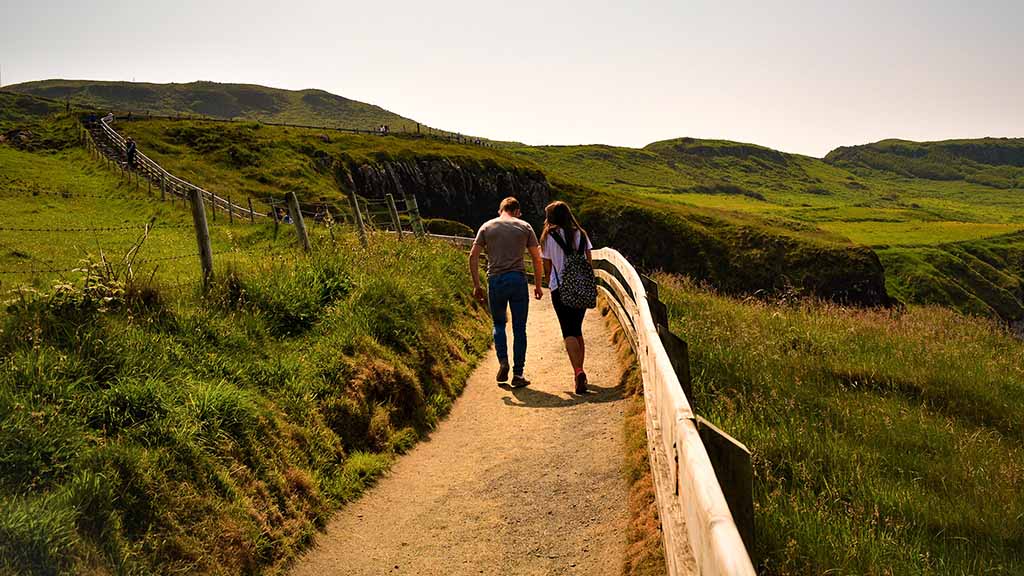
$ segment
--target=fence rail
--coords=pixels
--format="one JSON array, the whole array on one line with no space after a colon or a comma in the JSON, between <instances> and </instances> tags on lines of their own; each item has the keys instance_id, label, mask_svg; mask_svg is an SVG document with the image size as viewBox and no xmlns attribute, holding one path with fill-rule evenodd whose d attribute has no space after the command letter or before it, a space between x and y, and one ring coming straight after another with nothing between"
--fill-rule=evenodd
<instances>
[{"instance_id":1,"label":"fence rail","mask_svg":"<svg viewBox=\"0 0 1024 576\"><path fill-rule=\"evenodd\" d=\"M158 185L162 194L169 193L183 199L188 199L192 190L198 191L214 212L219 211L226 213L230 219L238 218L242 221L248 220L254 222L257 217L265 219L266 215L263 211L255 211L252 206L242 206L234 203L172 174L149 157L140 150L136 150L134 169L152 182ZM98 120L98 125L111 146L121 154L127 154L127 140L111 126L113 119L112 114Z\"/></svg>"},{"instance_id":2,"label":"fence rail","mask_svg":"<svg viewBox=\"0 0 1024 576\"><path fill-rule=\"evenodd\" d=\"M754 571L741 530L752 541L752 510L742 504L751 497L748 488L723 490L719 477L723 472L720 446L725 442L732 454L746 455L749 474L749 451L695 415L683 386L689 386L684 343L681 358L673 359L663 340L671 335L662 323L667 323L667 315L657 297L656 284L642 277L620 253L611 248L593 251L594 265L600 288L624 330L637 357L643 380L649 450L658 507L662 523L668 571L672 575L689 573L694 562L698 575L753 575ZM741 527L734 518L733 510L743 512ZM734 496L727 502L727 492Z\"/></svg>"}]
</instances>

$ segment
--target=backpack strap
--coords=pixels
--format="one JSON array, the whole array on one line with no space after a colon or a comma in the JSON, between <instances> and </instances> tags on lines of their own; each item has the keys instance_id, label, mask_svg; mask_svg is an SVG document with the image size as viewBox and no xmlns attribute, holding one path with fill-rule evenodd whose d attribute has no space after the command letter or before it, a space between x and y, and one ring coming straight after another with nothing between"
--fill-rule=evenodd
<instances>
[{"instance_id":1,"label":"backpack strap","mask_svg":"<svg viewBox=\"0 0 1024 576\"><path fill-rule=\"evenodd\" d=\"M572 254L568 247L566 240L561 236L560 232L563 233L565 232L561 230L556 231L552 231L550 235L566 255Z\"/></svg>"}]
</instances>

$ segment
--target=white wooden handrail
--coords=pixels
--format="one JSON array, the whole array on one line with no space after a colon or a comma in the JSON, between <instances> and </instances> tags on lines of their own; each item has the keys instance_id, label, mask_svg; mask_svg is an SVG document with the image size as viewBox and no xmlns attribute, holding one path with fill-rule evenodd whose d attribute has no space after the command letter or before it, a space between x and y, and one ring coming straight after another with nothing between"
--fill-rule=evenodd
<instances>
[{"instance_id":1,"label":"white wooden handrail","mask_svg":"<svg viewBox=\"0 0 1024 576\"><path fill-rule=\"evenodd\" d=\"M661 339L649 305L647 290L638 272L620 253L612 249L600 249L593 252L600 289L609 299L612 309L627 335L640 365L644 389L648 438L657 502L662 522L668 571L672 576L694 572L704 575L746 576L755 574L753 566L699 433L693 411ZM607 268L615 269L616 274L608 273Z\"/></svg>"}]
</instances>

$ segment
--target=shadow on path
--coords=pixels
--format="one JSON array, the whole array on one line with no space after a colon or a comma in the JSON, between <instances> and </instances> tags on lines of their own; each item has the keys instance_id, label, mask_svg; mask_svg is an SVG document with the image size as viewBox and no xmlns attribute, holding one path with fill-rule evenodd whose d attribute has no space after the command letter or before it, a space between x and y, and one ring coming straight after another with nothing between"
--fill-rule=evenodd
<instances>
[{"instance_id":1,"label":"shadow on path","mask_svg":"<svg viewBox=\"0 0 1024 576\"><path fill-rule=\"evenodd\" d=\"M512 388L502 385L502 388L510 391L513 396L503 396L502 401L508 406L538 408L562 408L569 407L583 403L601 403L618 401L625 397L624 385L620 384L614 387L602 387L588 384L588 392L579 395L567 390L565 396L554 394L530 387Z\"/></svg>"}]
</instances>

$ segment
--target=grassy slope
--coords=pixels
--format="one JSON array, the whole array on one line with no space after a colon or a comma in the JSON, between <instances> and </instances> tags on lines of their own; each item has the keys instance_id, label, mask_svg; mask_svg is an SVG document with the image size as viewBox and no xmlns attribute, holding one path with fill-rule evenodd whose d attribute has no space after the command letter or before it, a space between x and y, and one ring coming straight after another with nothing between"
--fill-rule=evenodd
<instances>
[{"instance_id":1,"label":"grassy slope","mask_svg":"<svg viewBox=\"0 0 1024 576\"><path fill-rule=\"evenodd\" d=\"M740 301L705 292L679 279L661 275L661 297L669 305L673 330L689 341L696 405L702 414L753 448L758 538L754 555L761 574L1017 574L1024 570L1024 407L1024 345L989 321L968 319L946 309L912 307L904 313L855 310L820 304L779 305L749 300Z\"/></svg>"},{"instance_id":2,"label":"grassy slope","mask_svg":"<svg viewBox=\"0 0 1024 576\"><path fill-rule=\"evenodd\" d=\"M0 270L7 272L0 277L3 286L31 283L43 288L59 277L74 279L82 273L17 274L21 270L65 270L99 258L101 253L109 260L120 260L142 237L142 226L151 222L153 229L136 254L136 270L143 274L156 269L163 280L181 283L198 279L198 266L194 257L196 246L190 213L179 203L160 202L157 197L124 182L80 149L70 149L54 154L37 154L0 147L0 163L5 167L0 179L0 209L5 214L4 225L11 228L30 229L135 227L128 230L77 232L0 231ZM271 227L230 226L222 218L209 221L212 245L219 260L231 260L246 252L273 252L285 249L289 237L283 237L276 248Z\"/></svg>"},{"instance_id":3,"label":"grassy slope","mask_svg":"<svg viewBox=\"0 0 1024 576\"><path fill-rule=\"evenodd\" d=\"M601 190L656 200L671 206L701 207L754 215L768 219L804 222L865 245L927 245L992 236L1024 229L1024 195L972 182L935 181L872 170L856 170L849 164L787 154L754 145L684 138L651 144L641 150L605 146L509 147L511 154L534 161L555 176ZM951 227L958 227L955 237L950 238Z\"/></svg>"},{"instance_id":4,"label":"grassy slope","mask_svg":"<svg viewBox=\"0 0 1024 576\"><path fill-rule=\"evenodd\" d=\"M330 166L336 159L350 166L392 160L435 158L447 158L464 165L486 164L512 167L517 163L502 152L478 146L460 145L437 139L395 135L386 137L327 132L317 130L269 126L252 123L228 124L194 121L145 120L119 123L118 129L136 139L144 152L172 172L217 193L261 198L287 190L295 191L302 200L342 200L342 195Z\"/></svg>"},{"instance_id":5,"label":"grassy slope","mask_svg":"<svg viewBox=\"0 0 1024 576\"><path fill-rule=\"evenodd\" d=\"M875 248L885 266L888 292L908 302L940 303L968 312L995 315L1014 322L1023 318L1024 282L1017 256L1024 247L1024 197L1020 183L1020 140L955 141L936 145L901 143L911 161L890 151L890 145L876 145L880 150L840 149L824 161L734 142L682 139L653 143L641 150L603 146L508 147L511 154L535 162L554 176L618 195L624 203L645 203L657 210L692 221L698 213L727 222L742 217L757 230L798 230L805 236L842 244L848 240ZM943 180L927 179L936 176L914 163L931 145L945 150L937 156L960 171ZM986 176L994 172L1006 176L999 184ZM962 155L950 160L951 149ZM981 162L1006 162L994 167Z\"/></svg>"},{"instance_id":6,"label":"grassy slope","mask_svg":"<svg viewBox=\"0 0 1024 576\"><path fill-rule=\"evenodd\" d=\"M64 106L58 103L22 95L6 92L0 92L0 132L5 132L13 128L19 127L64 110Z\"/></svg>"},{"instance_id":7,"label":"grassy slope","mask_svg":"<svg viewBox=\"0 0 1024 576\"><path fill-rule=\"evenodd\" d=\"M6 143L20 148L32 150L58 150L77 145L77 126L73 118L63 114L64 106L28 96L0 92L0 144Z\"/></svg>"},{"instance_id":8,"label":"grassy slope","mask_svg":"<svg viewBox=\"0 0 1024 576\"><path fill-rule=\"evenodd\" d=\"M46 80L6 86L6 90L84 105L105 109L159 115L199 115L219 118L260 120L274 122L370 129L386 124L394 131L415 130L416 122L373 105L352 100L320 90L293 91L246 84L226 84L211 82L195 82L184 84L166 84L73 80Z\"/></svg>"},{"instance_id":9,"label":"grassy slope","mask_svg":"<svg viewBox=\"0 0 1024 576\"><path fill-rule=\"evenodd\" d=\"M112 270L84 265L101 250L119 257L135 235L0 232L0 269L70 262L88 271L57 275L3 275L4 309L0 320L0 573L244 573L283 565L307 543L333 509L354 497L446 412L488 337L478 309L459 288L465 256L445 246L375 238L368 253L349 235L340 234L335 247L321 228L313 230L317 253L302 258L288 234L274 240L271 226L213 227L217 254L217 279L208 298L200 298L196 258L136 264L133 278L115 258ZM158 226L188 223L187 213L128 189L77 150L41 155L0 147L0 202L4 202L5 226L113 226L157 218L158 228L143 246L140 258L195 253L192 230ZM11 289L34 282L35 290Z\"/></svg>"}]
</instances>

